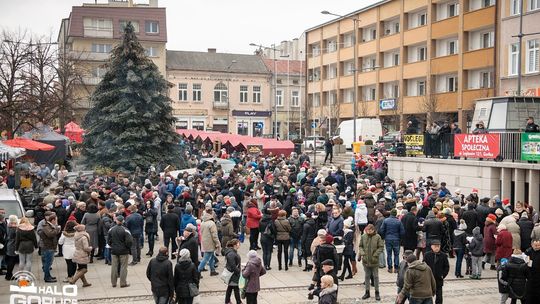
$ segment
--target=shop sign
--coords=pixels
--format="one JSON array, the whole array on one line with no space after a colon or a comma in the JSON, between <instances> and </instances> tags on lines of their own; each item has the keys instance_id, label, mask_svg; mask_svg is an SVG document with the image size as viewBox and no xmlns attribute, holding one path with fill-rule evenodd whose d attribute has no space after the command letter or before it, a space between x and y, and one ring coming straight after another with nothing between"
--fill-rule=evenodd
<instances>
[{"instance_id":1,"label":"shop sign","mask_svg":"<svg viewBox=\"0 0 540 304\"><path fill-rule=\"evenodd\" d=\"M404 142L406 147L406 154L409 155L421 155L423 154L424 144L424 135L403 135Z\"/></svg>"},{"instance_id":2,"label":"shop sign","mask_svg":"<svg viewBox=\"0 0 540 304\"><path fill-rule=\"evenodd\" d=\"M380 100L380 110L395 110L397 107L397 103L396 99L392 98L393 99L384 99Z\"/></svg>"},{"instance_id":3,"label":"shop sign","mask_svg":"<svg viewBox=\"0 0 540 304\"><path fill-rule=\"evenodd\" d=\"M454 152L455 156L464 157L493 159L499 156L500 150L500 138L499 134L454 134Z\"/></svg>"},{"instance_id":4,"label":"shop sign","mask_svg":"<svg viewBox=\"0 0 540 304\"><path fill-rule=\"evenodd\" d=\"M540 161L540 133L521 133L521 159L528 161Z\"/></svg>"}]
</instances>

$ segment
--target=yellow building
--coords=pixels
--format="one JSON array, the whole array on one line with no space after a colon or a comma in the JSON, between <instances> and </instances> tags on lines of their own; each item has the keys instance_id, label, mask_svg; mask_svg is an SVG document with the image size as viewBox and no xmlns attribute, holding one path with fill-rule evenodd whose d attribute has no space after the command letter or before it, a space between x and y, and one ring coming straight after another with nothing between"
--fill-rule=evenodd
<instances>
[{"instance_id":1,"label":"yellow building","mask_svg":"<svg viewBox=\"0 0 540 304\"><path fill-rule=\"evenodd\" d=\"M134 4L131 0L127 1L109 0L108 3L91 3L73 7L69 17L62 20L58 38L58 45L60 51L75 59L76 64L80 65L84 75L82 80L83 84L75 88L75 94L79 100L75 106L73 115L76 121L80 122L88 110L92 105L89 98L95 87L100 81L106 70L104 64L108 61L111 49L121 41L124 27L129 21L133 24L140 42L146 50L148 55L158 67L162 75L166 78L166 51L165 47L167 40L166 9L158 7L158 0L151 0L146 4Z\"/></svg>"},{"instance_id":2,"label":"yellow building","mask_svg":"<svg viewBox=\"0 0 540 304\"><path fill-rule=\"evenodd\" d=\"M353 118L353 102L356 94L358 117L379 117L388 131L403 129L409 120L419 121L419 129L423 129L427 119L457 121L465 131L466 123L471 120L475 99L494 95L495 30L496 18L495 0L385 0L307 30L306 35L308 81L307 90L308 116L315 121L326 121L324 133L330 127L333 133L340 121ZM354 87L355 74L357 74L357 91ZM427 112L438 112L427 118ZM358 60L355 67L355 46ZM354 23L358 27L355 32Z\"/></svg>"}]
</instances>

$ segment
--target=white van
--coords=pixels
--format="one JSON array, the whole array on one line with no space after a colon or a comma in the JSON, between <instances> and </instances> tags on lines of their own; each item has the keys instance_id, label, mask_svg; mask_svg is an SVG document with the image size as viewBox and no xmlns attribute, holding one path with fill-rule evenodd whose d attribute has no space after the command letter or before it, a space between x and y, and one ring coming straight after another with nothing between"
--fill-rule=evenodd
<instances>
[{"instance_id":1,"label":"white van","mask_svg":"<svg viewBox=\"0 0 540 304\"><path fill-rule=\"evenodd\" d=\"M382 129L382 125L379 119L375 118L360 118L356 120L356 132L357 140L360 141L372 140L374 144L383 134ZM352 149L352 144L355 140L354 139L353 129L354 120L348 120L340 123L338 130L339 137L343 140L343 143L347 149Z\"/></svg>"}]
</instances>

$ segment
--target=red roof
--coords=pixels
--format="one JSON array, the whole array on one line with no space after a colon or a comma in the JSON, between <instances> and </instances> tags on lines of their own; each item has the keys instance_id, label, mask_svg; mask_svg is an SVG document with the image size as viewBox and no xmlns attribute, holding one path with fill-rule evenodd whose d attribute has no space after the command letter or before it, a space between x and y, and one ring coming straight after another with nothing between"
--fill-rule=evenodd
<instances>
[{"instance_id":1,"label":"red roof","mask_svg":"<svg viewBox=\"0 0 540 304\"><path fill-rule=\"evenodd\" d=\"M276 59L276 68L278 74L286 74L288 73L292 75L299 75L303 74L306 67L305 61L297 60L288 60ZM274 59L263 59L266 66L273 74L274 72ZM289 67L288 65L287 61L289 63Z\"/></svg>"},{"instance_id":2,"label":"red roof","mask_svg":"<svg viewBox=\"0 0 540 304\"><path fill-rule=\"evenodd\" d=\"M25 148L26 150L41 151L50 151L55 149L55 146L54 146L29 139L18 137L20 138L10 139L3 142L4 144L12 147Z\"/></svg>"}]
</instances>

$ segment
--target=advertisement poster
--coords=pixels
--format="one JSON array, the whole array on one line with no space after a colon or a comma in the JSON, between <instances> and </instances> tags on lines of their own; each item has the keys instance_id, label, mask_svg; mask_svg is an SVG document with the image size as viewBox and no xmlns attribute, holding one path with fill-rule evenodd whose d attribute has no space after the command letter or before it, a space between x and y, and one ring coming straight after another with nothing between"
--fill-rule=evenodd
<instances>
[{"instance_id":1,"label":"advertisement poster","mask_svg":"<svg viewBox=\"0 0 540 304\"><path fill-rule=\"evenodd\" d=\"M424 135L403 135L405 146L406 144L406 154L409 155L421 155L423 154L424 144Z\"/></svg>"},{"instance_id":2,"label":"advertisement poster","mask_svg":"<svg viewBox=\"0 0 540 304\"><path fill-rule=\"evenodd\" d=\"M500 151L499 145L500 141L500 138L499 134L455 134L454 141L454 152L455 156L473 158L495 159L499 155Z\"/></svg>"},{"instance_id":3,"label":"advertisement poster","mask_svg":"<svg viewBox=\"0 0 540 304\"><path fill-rule=\"evenodd\" d=\"M521 133L521 159L528 161L540 161L540 133Z\"/></svg>"}]
</instances>

